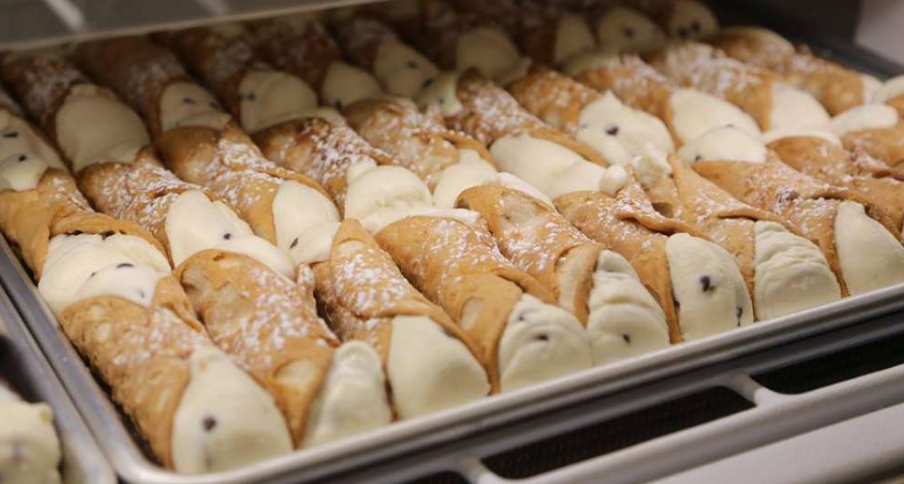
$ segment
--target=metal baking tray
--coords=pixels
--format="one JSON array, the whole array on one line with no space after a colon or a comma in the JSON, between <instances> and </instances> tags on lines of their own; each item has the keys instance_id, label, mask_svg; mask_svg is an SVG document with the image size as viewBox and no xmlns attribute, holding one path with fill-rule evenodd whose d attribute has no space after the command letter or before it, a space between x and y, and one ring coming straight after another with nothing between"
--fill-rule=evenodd
<instances>
[{"instance_id":1,"label":"metal baking tray","mask_svg":"<svg viewBox=\"0 0 904 484\"><path fill-rule=\"evenodd\" d=\"M698 341L675 346L643 357L588 371L407 422L397 422L388 427L336 443L304 451L231 472L195 476L174 474L161 468L148 458L127 422L60 330L24 268L5 240L0 240L0 281L6 288L118 474L126 481L138 484L295 483L332 479L347 482L396 482L441 471L455 471L455 478L443 473L439 479L455 482L508 482L488 472L479 460L489 453L513 448L604 418L600 405L623 402L607 411L609 416L710 385L725 387L756 401L757 385L737 375L743 369L762 369L852 344L856 340L904 329L904 285L892 287ZM904 391L882 393L883 382L904 382L904 371L892 369L881 381L855 382L777 405L758 402L759 408L741 414L718 427L711 424L690 430L711 436L705 452L692 450L684 433L634 446L595 466L590 462L575 464L530 481L535 482L564 482L576 477L592 483L603 471L612 482L654 478L653 469L683 468L735 452L787 436L790 431L823 424L830 415L838 418L896 399L904 400ZM852 45L803 36L799 32L792 37L816 47L841 62L884 78L904 70ZM875 389L875 397L855 405L823 405L819 401L852 392L849 387ZM717 451L712 449L742 430L758 431L759 439L744 439ZM768 420L780 409L799 424L780 428ZM783 345L796 344L822 337L817 347L782 349ZM762 16L750 15L751 21L788 33ZM638 471L639 456L663 464ZM746 2L726 2L718 8L750 9ZM688 457L683 464L673 462L676 455Z\"/></svg>"},{"instance_id":2,"label":"metal baking tray","mask_svg":"<svg viewBox=\"0 0 904 484\"><path fill-rule=\"evenodd\" d=\"M62 474L64 484L116 484L116 478L59 381L6 294L0 291L0 376L5 380L28 402L46 402L53 409L55 426L61 441L63 457Z\"/></svg>"}]
</instances>

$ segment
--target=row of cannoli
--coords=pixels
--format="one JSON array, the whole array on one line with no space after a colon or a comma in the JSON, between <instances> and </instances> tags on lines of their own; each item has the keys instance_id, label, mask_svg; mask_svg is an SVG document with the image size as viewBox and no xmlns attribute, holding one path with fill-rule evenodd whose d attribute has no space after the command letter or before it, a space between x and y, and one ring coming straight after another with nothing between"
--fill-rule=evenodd
<instances>
[{"instance_id":1,"label":"row of cannoli","mask_svg":"<svg viewBox=\"0 0 904 484\"><path fill-rule=\"evenodd\" d=\"M509 85L520 104L553 125L568 130L612 163L625 163L628 158L658 210L691 223L738 257L752 293L763 301L758 306L761 320L831 301L849 293L860 293L901 281L900 221L894 219L901 206L896 196L896 181L877 174L881 181L866 182L887 189L870 197L824 185L781 164L770 163L764 173L751 166L757 177L734 177L734 181L748 183L746 192L725 182L719 189L693 172L642 150L652 144L638 139L663 140L658 148L672 144L683 148L676 154L685 159L730 159L752 153L755 162L766 163L766 147L744 141L760 135L758 124L740 109L706 92L681 87L635 56L602 56L584 65L577 82L554 72L538 69ZM489 102L481 99L476 110L490 111L497 124L520 124L517 108L500 93L496 93L497 105L488 110ZM456 86L432 97L439 103L467 104L471 89L464 88L476 74L463 75ZM794 201L783 207L788 191L780 189L784 178L811 201ZM853 237L838 228L851 223L868 229ZM715 164L716 170L731 178L731 164ZM483 126L458 124L459 129L480 131ZM606 132L595 144L590 129ZM757 235L761 241L760 258L755 251ZM613 93L627 100L631 107L622 105ZM666 126L642 112L638 107L660 119ZM757 275L762 283L760 292L754 285ZM767 308L770 293L775 309ZM817 162L807 163L812 173ZM825 257L811 242L825 250ZM531 171L543 163L533 162ZM806 93L798 92L794 95L808 97ZM806 164L798 157L797 166Z\"/></svg>"},{"instance_id":2,"label":"row of cannoli","mask_svg":"<svg viewBox=\"0 0 904 484\"><path fill-rule=\"evenodd\" d=\"M13 484L57 484L61 482L60 466L62 458L60 440L54 427L54 417L52 409L45 403L34 403L26 401L4 380L0 379L0 427L0 474L5 482ZM4 102L0 98L0 106Z\"/></svg>"}]
</instances>

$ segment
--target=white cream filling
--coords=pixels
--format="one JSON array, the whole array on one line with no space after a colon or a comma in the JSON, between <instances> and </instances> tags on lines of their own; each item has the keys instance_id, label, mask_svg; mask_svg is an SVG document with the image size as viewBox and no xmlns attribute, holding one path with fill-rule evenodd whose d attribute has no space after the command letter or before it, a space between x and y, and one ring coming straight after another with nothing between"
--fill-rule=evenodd
<instances>
[{"instance_id":1,"label":"white cream filling","mask_svg":"<svg viewBox=\"0 0 904 484\"><path fill-rule=\"evenodd\" d=\"M767 145L779 140L787 138L802 137L812 137L819 138L839 146L842 144L840 138L834 133L828 129L824 128L810 128L808 129L797 129L777 131L769 131L765 133L763 137L764 141Z\"/></svg>"},{"instance_id":2,"label":"white cream filling","mask_svg":"<svg viewBox=\"0 0 904 484\"><path fill-rule=\"evenodd\" d=\"M596 39L590 27L583 17L579 15L565 12L561 15L558 21L555 39L554 50L554 62L558 65L581 53L593 50L596 46Z\"/></svg>"},{"instance_id":3,"label":"white cream filling","mask_svg":"<svg viewBox=\"0 0 904 484\"><path fill-rule=\"evenodd\" d=\"M883 104L869 104L856 107L839 114L832 118L829 127L836 135L841 136L852 132L871 129L879 129L893 127L899 122L899 116L896 110L890 106Z\"/></svg>"},{"instance_id":4,"label":"white cream filling","mask_svg":"<svg viewBox=\"0 0 904 484\"><path fill-rule=\"evenodd\" d=\"M679 149L677 155L679 159L686 163L691 164L697 161L741 161L753 163L765 163L767 158L767 148L760 140L737 128L728 126L714 127L695 139L684 145Z\"/></svg>"},{"instance_id":5,"label":"white cream filling","mask_svg":"<svg viewBox=\"0 0 904 484\"><path fill-rule=\"evenodd\" d=\"M143 239L129 235L116 234L105 239L99 235L87 234L71 235L61 234L52 238L49 244L47 256L38 286L39 292L54 314L58 315L68 306L85 298L104 295L118 296L147 307L152 298L158 280L170 271L169 261L156 248Z\"/></svg>"},{"instance_id":6,"label":"white cream filling","mask_svg":"<svg viewBox=\"0 0 904 484\"><path fill-rule=\"evenodd\" d=\"M722 248L710 242L683 233L670 236L666 243L666 254L670 269L670 276L682 334L686 341L693 341L738 327L752 324L754 320L752 303L744 280L734 258Z\"/></svg>"},{"instance_id":7,"label":"white cream filling","mask_svg":"<svg viewBox=\"0 0 904 484\"><path fill-rule=\"evenodd\" d=\"M438 106L443 117L450 117L456 115L465 109L457 96L457 89L460 73L452 72L447 72L441 74L431 81L427 81L424 87L416 97L416 102L423 111L432 106Z\"/></svg>"},{"instance_id":8,"label":"white cream filling","mask_svg":"<svg viewBox=\"0 0 904 484\"><path fill-rule=\"evenodd\" d=\"M778 223L758 220L755 224L755 256L754 303L757 315L760 320L768 320L832 302L841 298L840 287L823 254L817 246L808 240L791 233Z\"/></svg>"},{"instance_id":9,"label":"white cream filling","mask_svg":"<svg viewBox=\"0 0 904 484\"><path fill-rule=\"evenodd\" d=\"M0 191L10 189L21 191L35 188L41 177L48 167L53 167L62 170L66 169L56 152L23 120L4 110L0 110Z\"/></svg>"},{"instance_id":10,"label":"white cream filling","mask_svg":"<svg viewBox=\"0 0 904 484\"><path fill-rule=\"evenodd\" d=\"M53 414L51 408L43 403L32 404L23 401L0 385L0 441L0 474L5 484L57 484L62 481L59 471L61 459L61 446L53 424Z\"/></svg>"},{"instance_id":11,"label":"white cream filling","mask_svg":"<svg viewBox=\"0 0 904 484\"><path fill-rule=\"evenodd\" d=\"M253 379L237 367L226 354L212 347L204 347L194 351L190 357L191 375L174 416L172 435L172 453L176 471L180 473L192 474L223 471L238 468L263 460L290 453L292 449L292 442L286 423L271 396L256 384Z\"/></svg>"},{"instance_id":12,"label":"white cream filling","mask_svg":"<svg viewBox=\"0 0 904 484\"><path fill-rule=\"evenodd\" d=\"M558 307L544 303L530 295L524 294L510 314L498 346L498 364L501 392L511 391L589 368L593 365L588 335L573 315Z\"/></svg>"},{"instance_id":13,"label":"white cream filling","mask_svg":"<svg viewBox=\"0 0 904 484\"><path fill-rule=\"evenodd\" d=\"M386 89L389 94L410 98L415 96L429 79L435 78L440 72L436 65L411 47L395 39L387 39L380 44L373 66L374 73Z\"/></svg>"},{"instance_id":14,"label":"white cream filling","mask_svg":"<svg viewBox=\"0 0 904 484\"><path fill-rule=\"evenodd\" d=\"M636 273L624 257L612 251L605 250L600 253L592 278L593 280L588 300L589 314L587 325L587 331L590 341L594 364L598 366L615 362L651 352L668 346L670 342L669 331L663 310L643 285Z\"/></svg>"},{"instance_id":15,"label":"white cream filling","mask_svg":"<svg viewBox=\"0 0 904 484\"><path fill-rule=\"evenodd\" d=\"M387 364L387 374L392 390L394 405L401 419L409 419L454 407L485 397L490 393L490 387L485 370L462 342L447 333L435 322L424 316L396 316L392 322L392 333Z\"/></svg>"},{"instance_id":16,"label":"white cream filling","mask_svg":"<svg viewBox=\"0 0 904 484\"><path fill-rule=\"evenodd\" d=\"M705 5L695 0L677 0L674 4L672 14L667 26L669 36L673 38L686 39L700 39L709 37L715 34L719 29L719 23L712 11Z\"/></svg>"},{"instance_id":17,"label":"white cream filling","mask_svg":"<svg viewBox=\"0 0 904 484\"><path fill-rule=\"evenodd\" d=\"M495 141L490 148L491 153L501 170L513 174L553 199L561 195L577 191L598 190L606 169L588 161L576 153L560 145L543 139L535 138L526 133L517 135L505 136Z\"/></svg>"},{"instance_id":18,"label":"white cream filling","mask_svg":"<svg viewBox=\"0 0 904 484\"><path fill-rule=\"evenodd\" d=\"M346 177L348 181L344 212L346 218L358 219L365 228L372 233L378 232L386 226L400 219L432 209L433 205L433 198L426 184L411 171L399 166L376 166L370 163L361 163L349 167Z\"/></svg>"},{"instance_id":19,"label":"white cream filling","mask_svg":"<svg viewBox=\"0 0 904 484\"><path fill-rule=\"evenodd\" d=\"M824 126L829 121L830 117L826 110L813 96L806 92L782 83L777 83L772 88L772 109L770 113L770 130L782 130L812 128Z\"/></svg>"},{"instance_id":20,"label":"white cream filling","mask_svg":"<svg viewBox=\"0 0 904 484\"><path fill-rule=\"evenodd\" d=\"M198 127L206 127L219 130L223 128L232 118L224 111L211 93L199 85L191 82L176 82L169 85L164 89L160 102L160 119L162 132L166 132L176 128L189 126Z\"/></svg>"},{"instance_id":21,"label":"white cream filling","mask_svg":"<svg viewBox=\"0 0 904 484\"><path fill-rule=\"evenodd\" d=\"M880 223L868 216L862 204L845 200L840 205L834 224L836 245L842 274L849 290L852 295L860 294L904 282L904 248Z\"/></svg>"},{"instance_id":22,"label":"white cream filling","mask_svg":"<svg viewBox=\"0 0 904 484\"><path fill-rule=\"evenodd\" d=\"M638 181L645 186L648 186L672 173L672 169L669 163L667 153L651 145L647 145L639 155L633 157L630 164ZM608 171L612 171L614 167L610 167Z\"/></svg>"},{"instance_id":23,"label":"white cream filling","mask_svg":"<svg viewBox=\"0 0 904 484\"><path fill-rule=\"evenodd\" d=\"M361 341L351 341L343 344L334 354L332 363L321 388L310 410L306 425L303 447L310 447L336 441L343 438L388 425L392 420L392 414L386 390L386 380L380 358L374 349ZM313 368L305 367L297 370L297 378L313 378Z\"/></svg>"},{"instance_id":24,"label":"white cream filling","mask_svg":"<svg viewBox=\"0 0 904 484\"><path fill-rule=\"evenodd\" d=\"M904 94L904 74L890 79L886 81L876 90L871 99L873 103L885 103L895 98Z\"/></svg>"},{"instance_id":25,"label":"white cream filling","mask_svg":"<svg viewBox=\"0 0 904 484\"><path fill-rule=\"evenodd\" d=\"M623 52L646 52L661 47L666 41L666 35L654 21L636 10L619 6L611 8L596 21L596 33L600 46L608 51Z\"/></svg>"},{"instance_id":26,"label":"white cream filling","mask_svg":"<svg viewBox=\"0 0 904 484\"><path fill-rule=\"evenodd\" d=\"M615 165L607 168L599 184L599 190L613 197L625 186L626 186L630 179L629 173L623 167Z\"/></svg>"},{"instance_id":27,"label":"white cream filling","mask_svg":"<svg viewBox=\"0 0 904 484\"><path fill-rule=\"evenodd\" d=\"M77 85L71 89L57 113L55 119L58 143L62 151L72 163L73 171L77 172L94 163L113 161L127 163L133 162L139 150L150 143L149 136L142 121L135 112L113 96L110 92L94 85Z\"/></svg>"},{"instance_id":28,"label":"white cream filling","mask_svg":"<svg viewBox=\"0 0 904 484\"><path fill-rule=\"evenodd\" d=\"M294 181L286 181L281 184L277 191L273 201L272 208L276 233L277 247L290 254L294 262L298 264L313 261L303 260L308 248L314 241L320 238L316 234L321 232L323 227L338 226L341 220L336 206L326 197L315 189Z\"/></svg>"},{"instance_id":29,"label":"white cream filling","mask_svg":"<svg viewBox=\"0 0 904 484\"><path fill-rule=\"evenodd\" d=\"M611 91L607 91L603 96L584 107L579 116L579 129L576 135L577 139L593 148L611 164L627 165L633 157L643 153L645 147L650 145L669 154L675 149L671 136L666 126L660 119L645 112L633 109L623 104Z\"/></svg>"},{"instance_id":30,"label":"white cream filling","mask_svg":"<svg viewBox=\"0 0 904 484\"><path fill-rule=\"evenodd\" d=\"M869 74L859 73L862 83L862 104L869 104L876 94L885 84L877 78Z\"/></svg>"},{"instance_id":31,"label":"white cream filling","mask_svg":"<svg viewBox=\"0 0 904 484\"><path fill-rule=\"evenodd\" d=\"M673 93L669 100L675 130L682 143L690 142L713 128L731 125L757 137L762 136L757 124L750 116L735 106L725 101L705 93L691 89L679 89Z\"/></svg>"},{"instance_id":32,"label":"white cream filling","mask_svg":"<svg viewBox=\"0 0 904 484\"><path fill-rule=\"evenodd\" d=\"M177 266L196 253L208 249L219 249L243 254L255 259L281 274L292 279L295 264L287 254L268 242L255 236L248 225L243 221L222 202L212 201L201 191L193 190L182 193L172 204L165 220L165 228L173 261Z\"/></svg>"},{"instance_id":33,"label":"white cream filling","mask_svg":"<svg viewBox=\"0 0 904 484\"><path fill-rule=\"evenodd\" d=\"M352 104L357 101L377 97L382 94L382 89L377 81L371 74L364 70L350 65L341 61L335 61L329 67L325 76L321 90L322 99L324 104L341 109Z\"/></svg>"},{"instance_id":34,"label":"white cream filling","mask_svg":"<svg viewBox=\"0 0 904 484\"><path fill-rule=\"evenodd\" d=\"M301 113L307 112L318 107L317 96L311 87L301 79L283 72L275 71L253 71L243 77L239 86L241 117L242 126L248 133L254 133L264 129L295 118Z\"/></svg>"},{"instance_id":35,"label":"white cream filling","mask_svg":"<svg viewBox=\"0 0 904 484\"><path fill-rule=\"evenodd\" d=\"M471 150L461 150L462 155L466 152L474 154L460 157L460 162L445 169L440 176L433 193L434 205L439 208L454 208L459 195L466 190L475 186L490 185L499 185L525 193L552 207L552 201L544 194L523 180L511 174L498 172L475 152Z\"/></svg>"},{"instance_id":36,"label":"white cream filling","mask_svg":"<svg viewBox=\"0 0 904 484\"><path fill-rule=\"evenodd\" d=\"M478 27L466 33L459 38L456 47L456 70L463 71L473 68L479 71L482 75L503 85L526 75L530 65L530 60L521 56L517 48L511 40L501 29L493 27Z\"/></svg>"}]
</instances>

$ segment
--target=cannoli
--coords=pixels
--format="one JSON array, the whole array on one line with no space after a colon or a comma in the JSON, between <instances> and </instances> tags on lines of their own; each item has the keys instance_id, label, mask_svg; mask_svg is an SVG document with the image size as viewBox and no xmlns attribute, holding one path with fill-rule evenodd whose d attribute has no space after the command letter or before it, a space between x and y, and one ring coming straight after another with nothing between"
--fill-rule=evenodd
<instances>
[{"instance_id":1,"label":"cannoli","mask_svg":"<svg viewBox=\"0 0 904 484\"><path fill-rule=\"evenodd\" d=\"M808 92L816 98L832 116L869 102L882 84L872 76L847 69L833 62L816 56L805 47L795 49L794 45L776 33L759 27L735 27L723 29L708 41L728 55L745 63L776 72L782 76L786 83Z\"/></svg>"},{"instance_id":2,"label":"cannoli","mask_svg":"<svg viewBox=\"0 0 904 484\"><path fill-rule=\"evenodd\" d=\"M147 119L165 119L168 123L153 135L164 163L182 179L206 187L230 205L251 227L253 232L293 256L296 263L300 263L298 247L309 224L296 214L298 207L331 208L327 194L312 180L303 175L282 168L267 160L247 135L235 125L230 116L220 110L210 94L200 86L192 82L172 54L142 38L121 38L80 45L75 54L93 73L133 101L135 108L141 107ZM128 68L121 64L108 68L109 59L135 56ZM323 210L322 215L334 223L339 218L335 210Z\"/></svg>"},{"instance_id":3,"label":"cannoli","mask_svg":"<svg viewBox=\"0 0 904 484\"><path fill-rule=\"evenodd\" d=\"M0 475L4 476L4 481L14 484L36 483L41 484L57 484L61 482L60 465L62 457L60 441L53 423L53 410L46 403L30 403L25 401L0 378L0 413L3 417L0 427Z\"/></svg>"},{"instance_id":4,"label":"cannoli","mask_svg":"<svg viewBox=\"0 0 904 484\"><path fill-rule=\"evenodd\" d=\"M353 7L355 11L381 20L391 25L400 34L402 38L407 40L419 38L423 29L423 25L422 18L424 3L419 0L391 0L378 4L364 5Z\"/></svg>"},{"instance_id":5,"label":"cannoli","mask_svg":"<svg viewBox=\"0 0 904 484\"><path fill-rule=\"evenodd\" d=\"M683 148L682 159L692 163L696 171L738 199L753 206L776 214L800 229L801 234L819 246L840 283L843 295L858 294L904 281L904 249L900 242L901 234L885 211L852 192L820 182L784 164L773 152L766 150L760 141L735 128L723 127L710 132Z\"/></svg>"},{"instance_id":6,"label":"cannoli","mask_svg":"<svg viewBox=\"0 0 904 484\"><path fill-rule=\"evenodd\" d=\"M698 230L734 256L752 297L757 320L768 320L835 301L841 298L840 286L825 257L814 243L798 235L796 230L777 216L741 202L699 175L685 163L670 155L668 161L671 171L657 178L650 178L645 187L655 208L662 213L679 219ZM693 148L693 144L683 147L680 155L684 156ZM664 153L651 153L647 155L665 158Z\"/></svg>"},{"instance_id":7,"label":"cannoli","mask_svg":"<svg viewBox=\"0 0 904 484\"><path fill-rule=\"evenodd\" d=\"M93 213L78 193L73 180L60 169L48 169L36 187L10 188L1 193L3 212L0 223L5 234L32 233L28 251L36 255L26 260L39 281L38 290L57 317L62 329L110 387L114 399L124 408L163 465L187 473L225 470L291 451L291 442L286 424L270 397L209 342L178 282L170 274L170 265L157 243L135 225ZM44 142L32 130L20 129L19 135L27 138L17 148L28 149ZM37 152L26 153L38 159Z\"/></svg>"},{"instance_id":8,"label":"cannoli","mask_svg":"<svg viewBox=\"0 0 904 484\"><path fill-rule=\"evenodd\" d=\"M682 88L658 72L636 55L624 54L618 56L596 53L577 57L565 67L565 72L573 76L580 82L600 92L610 91L621 101L631 107L643 110L661 119L669 129L676 146L689 142L714 127L732 125L756 135L761 133L754 119L737 107L723 100L695 89Z\"/></svg>"},{"instance_id":9,"label":"cannoli","mask_svg":"<svg viewBox=\"0 0 904 484\"><path fill-rule=\"evenodd\" d=\"M226 105L260 146L265 157L292 171L306 175L320 184L344 214L348 184L347 173L351 166L361 164L394 164L395 160L371 146L347 126L343 118L332 109L316 109L316 96L307 94L304 81L290 74L274 70L254 57L247 32L239 25L234 25L226 32L216 28L200 28L166 34L160 37L177 52L226 101ZM311 206L307 220L299 220L298 211L294 211L296 232L301 233L297 247L306 247L309 237L303 233L315 225L328 223L338 225L338 214L317 194L309 193L308 200L297 202L296 206Z\"/></svg>"},{"instance_id":10,"label":"cannoli","mask_svg":"<svg viewBox=\"0 0 904 484\"><path fill-rule=\"evenodd\" d=\"M574 316L555 305L555 297L535 279L516 268L500 254L492 238L476 213L464 211L464 213L441 213L408 217L388 225L376 234L376 239L382 248L392 255L404 275L433 302L444 308L473 342L478 360L486 367L493 391L509 391L587 368L592 365L592 356L586 332Z\"/></svg>"},{"instance_id":11,"label":"cannoli","mask_svg":"<svg viewBox=\"0 0 904 484\"><path fill-rule=\"evenodd\" d=\"M315 89L323 104L340 109L356 101L380 95L382 91L380 84L374 77L364 70L344 62L339 47L318 18L313 14L299 14L250 22L246 24L252 33L256 47L265 60L276 68L298 76Z\"/></svg>"},{"instance_id":12,"label":"cannoli","mask_svg":"<svg viewBox=\"0 0 904 484\"><path fill-rule=\"evenodd\" d=\"M522 56L503 24L496 19L486 17L470 12L458 10L444 0L436 0L424 4L423 11L424 32L415 44L419 49L438 64L441 69L451 71L462 71L474 69L485 77L503 85L526 74L531 66L531 60Z\"/></svg>"},{"instance_id":13,"label":"cannoli","mask_svg":"<svg viewBox=\"0 0 904 484\"><path fill-rule=\"evenodd\" d=\"M491 391L486 371L475 357L474 347L462 329L455 325L444 311L430 302L406 281L391 259L357 221L347 220L340 226L323 261L314 266L318 300L331 325L343 339L363 342L376 349L385 367L394 407L400 418L407 419L463 404L486 396Z\"/></svg>"},{"instance_id":14,"label":"cannoli","mask_svg":"<svg viewBox=\"0 0 904 484\"><path fill-rule=\"evenodd\" d=\"M829 115L818 101L808 93L782 82L776 74L756 67L746 65L719 52L710 45L691 42L682 42L672 44L649 55L648 60L653 67L684 86L696 89L726 100L737 106L753 117L764 131L782 131L821 127L829 121Z\"/></svg>"},{"instance_id":15,"label":"cannoli","mask_svg":"<svg viewBox=\"0 0 904 484\"><path fill-rule=\"evenodd\" d=\"M465 190L458 199L458 207L476 211L483 217L502 254L520 269L534 277L551 292L560 306L574 314L585 327L589 337L594 364L599 365L646 353L669 345L669 330L662 309L642 284L634 271L623 257L593 242L570 224L552 208L520 192L503 187L484 185Z\"/></svg>"},{"instance_id":16,"label":"cannoli","mask_svg":"<svg viewBox=\"0 0 904 484\"><path fill-rule=\"evenodd\" d=\"M857 107L834 116L829 124L828 129L840 137L845 149L854 152L861 151L873 158L882 161L889 167L897 171L904 170L904 126L898 113L892 106L881 104L869 104Z\"/></svg>"},{"instance_id":17,"label":"cannoli","mask_svg":"<svg viewBox=\"0 0 904 484\"><path fill-rule=\"evenodd\" d=\"M702 2L695 0L653 0L643 7L671 39L689 40L706 39L716 34L720 28L718 20L713 12Z\"/></svg>"},{"instance_id":18,"label":"cannoli","mask_svg":"<svg viewBox=\"0 0 904 484\"><path fill-rule=\"evenodd\" d=\"M295 266L289 258L275 247L252 234L251 229L222 203L197 186L179 180L174 174L163 169L148 148L143 148L131 163L115 162L95 163L80 172L81 185L87 196L101 210L138 223L156 235L167 248L178 268L176 273L216 344L225 350L275 397L275 403L285 416L295 446L310 446L383 425L391 420L391 412L384 390L384 379L376 353L364 345L344 345L336 350L337 341L316 316L310 281L294 282ZM356 402L365 402L374 412L357 414L346 407L344 399L326 409L312 410L351 388L358 392L363 387L375 390L369 393L361 391ZM95 281L117 282L117 275L98 272ZM299 275L310 270L301 265ZM61 274L76 272L70 267Z\"/></svg>"},{"instance_id":19,"label":"cannoli","mask_svg":"<svg viewBox=\"0 0 904 484\"><path fill-rule=\"evenodd\" d=\"M548 70L533 73L509 86L508 90L523 107L554 128L561 130L594 149L611 164L624 166L632 163L651 146L666 153L674 151L675 147L669 130L660 119L644 111L625 106L610 90L603 94L559 72ZM642 178L649 169L635 164L635 174Z\"/></svg>"},{"instance_id":20,"label":"cannoli","mask_svg":"<svg viewBox=\"0 0 904 484\"><path fill-rule=\"evenodd\" d=\"M428 59L400 39L390 27L374 17L352 14L351 16L338 18L333 24L337 40L343 51L354 64L374 75L388 94L410 98L415 96L427 81L436 77L439 73L439 68Z\"/></svg>"},{"instance_id":21,"label":"cannoli","mask_svg":"<svg viewBox=\"0 0 904 484\"><path fill-rule=\"evenodd\" d=\"M904 172L890 168L862 151L850 152L844 149L838 139L830 135L821 135L815 132L811 134L804 133L775 140L768 145L781 160L793 168L814 178L833 185L849 189L874 205L883 207L896 227L904 225Z\"/></svg>"},{"instance_id":22,"label":"cannoli","mask_svg":"<svg viewBox=\"0 0 904 484\"><path fill-rule=\"evenodd\" d=\"M589 15L591 24L601 50L608 53L615 54L626 52L645 52L659 48L667 42L666 34L654 20L639 10L621 4L609 4L593 9Z\"/></svg>"},{"instance_id":23,"label":"cannoli","mask_svg":"<svg viewBox=\"0 0 904 484\"><path fill-rule=\"evenodd\" d=\"M597 46L596 37L586 18L574 11L564 9L560 6L548 6L528 5L518 12L519 24L514 36L521 51L537 65L550 67L559 66L578 55L594 50Z\"/></svg>"},{"instance_id":24,"label":"cannoli","mask_svg":"<svg viewBox=\"0 0 904 484\"><path fill-rule=\"evenodd\" d=\"M592 239L627 259L645 286L663 309L669 328L671 343L690 341L753 323L754 319L752 303L746 284L735 259L728 252L708 240L694 228L676 219L667 218L656 212L640 186L629 178L617 191L575 192L555 199L557 208L567 220Z\"/></svg>"},{"instance_id":25,"label":"cannoli","mask_svg":"<svg viewBox=\"0 0 904 484\"><path fill-rule=\"evenodd\" d=\"M442 112L449 127L466 133L489 147L491 155L499 168L520 178L553 199L559 195L573 191L598 189L606 171L606 161L593 149L575 140L566 134L550 127L523 109L506 91L483 77L477 71L471 70L461 74L445 73L419 95L418 102L424 108L435 106Z\"/></svg>"}]
</instances>

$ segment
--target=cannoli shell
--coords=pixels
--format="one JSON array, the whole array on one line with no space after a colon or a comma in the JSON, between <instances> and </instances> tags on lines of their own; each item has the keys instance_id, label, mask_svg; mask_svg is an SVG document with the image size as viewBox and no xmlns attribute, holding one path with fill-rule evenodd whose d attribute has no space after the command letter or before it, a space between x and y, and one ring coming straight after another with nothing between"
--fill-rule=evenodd
<instances>
[{"instance_id":1,"label":"cannoli shell","mask_svg":"<svg viewBox=\"0 0 904 484\"><path fill-rule=\"evenodd\" d=\"M535 70L527 76L517 80L508 86L509 93L527 110L555 129L561 130L570 135L575 135L579 128L581 113L586 106L597 100L600 96L599 92L588 86L580 83L571 78L553 70Z\"/></svg>"}]
</instances>

